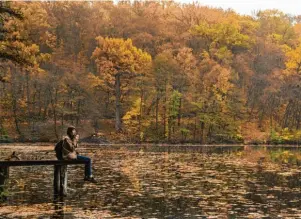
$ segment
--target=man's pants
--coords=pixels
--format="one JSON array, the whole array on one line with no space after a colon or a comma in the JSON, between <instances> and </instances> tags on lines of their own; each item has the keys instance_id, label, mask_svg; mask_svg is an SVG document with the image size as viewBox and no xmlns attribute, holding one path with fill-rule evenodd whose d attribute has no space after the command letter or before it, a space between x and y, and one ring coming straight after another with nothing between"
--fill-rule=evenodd
<instances>
[{"instance_id":1,"label":"man's pants","mask_svg":"<svg viewBox=\"0 0 301 219\"><path fill-rule=\"evenodd\" d=\"M90 158L85 156L77 155L77 160L79 160L86 161L87 163L85 166L85 177L91 177L92 175L92 163Z\"/></svg>"}]
</instances>

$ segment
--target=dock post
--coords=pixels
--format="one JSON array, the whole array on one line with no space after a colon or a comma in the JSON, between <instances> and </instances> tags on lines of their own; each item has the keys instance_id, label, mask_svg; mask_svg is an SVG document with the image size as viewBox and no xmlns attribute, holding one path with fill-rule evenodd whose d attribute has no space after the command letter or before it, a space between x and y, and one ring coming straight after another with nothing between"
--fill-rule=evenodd
<instances>
[{"instance_id":1,"label":"dock post","mask_svg":"<svg viewBox=\"0 0 301 219\"><path fill-rule=\"evenodd\" d=\"M7 198L5 192L5 186L6 182L9 177L9 167L7 166L3 166L5 167L0 167L0 200L5 200Z\"/></svg>"},{"instance_id":2,"label":"dock post","mask_svg":"<svg viewBox=\"0 0 301 219\"><path fill-rule=\"evenodd\" d=\"M66 196L67 194L67 165L62 165L61 167L60 178L61 176L60 180L61 178L60 185L60 195Z\"/></svg>"},{"instance_id":3,"label":"dock post","mask_svg":"<svg viewBox=\"0 0 301 219\"><path fill-rule=\"evenodd\" d=\"M61 194L61 165L54 165L54 182L53 180L54 185L53 183L54 189L54 195L57 196Z\"/></svg>"}]
</instances>

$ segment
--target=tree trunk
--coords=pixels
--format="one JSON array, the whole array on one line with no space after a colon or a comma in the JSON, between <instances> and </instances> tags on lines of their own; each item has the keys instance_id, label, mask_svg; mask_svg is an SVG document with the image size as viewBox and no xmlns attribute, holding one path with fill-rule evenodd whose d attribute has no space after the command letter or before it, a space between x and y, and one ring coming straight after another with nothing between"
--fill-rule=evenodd
<instances>
[{"instance_id":1,"label":"tree trunk","mask_svg":"<svg viewBox=\"0 0 301 219\"><path fill-rule=\"evenodd\" d=\"M205 123L203 122L201 122L201 130L200 143L203 144L204 144L204 133Z\"/></svg>"},{"instance_id":2,"label":"tree trunk","mask_svg":"<svg viewBox=\"0 0 301 219\"><path fill-rule=\"evenodd\" d=\"M121 111L121 105L120 101L121 93L120 85L121 87L120 80L121 74L119 73L118 72L115 76L115 91L116 95L115 106L115 128L116 132L118 132L122 131Z\"/></svg>"},{"instance_id":3,"label":"tree trunk","mask_svg":"<svg viewBox=\"0 0 301 219\"><path fill-rule=\"evenodd\" d=\"M80 100L78 101L77 110L76 124L76 126L78 126L80 119L80 111L81 101Z\"/></svg>"},{"instance_id":4,"label":"tree trunk","mask_svg":"<svg viewBox=\"0 0 301 219\"><path fill-rule=\"evenodd\" d=\"M159 111L158 113L159 109L159 97L158 92L157 90L156 99L156 132L157 136L156 134L157 138L159 134L158 127L158 119Z\"/></svg>"},{"instance_id":5,"label":"tree trunk","mask_svg":"<svg viewBox=\"0 0 301 219\"><path fill-rule=\"evenodd\" d=\"M170 117L169 115L168 119L167 123L168 121L167 127L168 125L168 133L167 134L168 138L168 142L172 141L171 140L171 135L172 127L173 119L171 115Z\"/></svg>"},{"instance_id":6,"label":"tree trunk","mask_svg":"<svg viewBox=\"0 0 301 219\"><path fill-rule=\"evenodd\" d=\"M22 136L22 135L19 125L19 121L17 113L17 102L16 97L13 93L13 112L14 120L16 128L17 133L21 136Z\"/></svg>"},{"instance_id":7,"label":"tree trunk","mask_svg":"<svg viewBox=\"0 0 301 219\"><path fill-rule=\"evenodd\" d=\"M45 102L43 116L42 115L43 120L46 120L47 118L48 109L49 105L49 101L50 102L52 101L48 99L51 98L51 92L48 88L49 95L45 95Z\"/></svg>"},{"instance_id":8,"label":"tree trunk","mask_svg":"<svg viewBox=\"0 0 301 219\"><path fill-rule=\"evenodd\" d=\"M38 115L40 120L42 111L41 94L41 89L39 89L38 94L38 101L39 105L38 103L39 111Z\"/></svg>"},{"instance_id":9,"label":"tree trunk","mask_svg":"<svg viewBox=\"0 0 301 219\"><path fill-rule=\"evenodd\" d=\"M24 137L23 136L20 129L19 124L19 119L17 113L18 108L17 105L17 99L16 88L15 84L16 84L15 76L16 72L16 68L15 67L12 75L13 79L12 77L12 87L11 85L12 91L12 101L13 115L16 128L16 130L20 137Z\"/></svg>"},{"instance_id":10,"label":"tree trunk","mask_svg":"<svg viewBox=\"0 0 301 219\"><path fill-rule=\"evenodd\" d=\"M108 111L110 102L110 93L108 90L107 92L105 104L105 110L104 114L106 118L109 117Z\"/></svg>"},{"instance_id":11,"label":"tree trunk","mask_svg":"<svg viewBox=\"0 0 301 219\"><path fill-rule=\"evenodd\" d=\"M165 141L166 133L166 94L165 92L163 107L163 127L164 139Z\"/></svg>"},{"instance_id":12,"label":"tree trunk","mask_svg":"<svg viewBox=\"0 0 301 219\"><path fill-rule=\"evenodd\" d=\"M65 129L64 131L64 110L66 102L64 101L61 113L61 137L63 137L64 133Z\"/></svg>"},{"instance_id":13,"label":"tree trunk","mask_svg":"<svg viewBox=\"0 0 301 219\"><path fill-rule=\"evenodd\" d=\"M168 96L167 91L167 80L165 80L164 97L163 111L163 115L164 131L164 141L166 138L166 133L168 137L169 134L167 132L169 131L167 125L168 127L168 118L166 118L167 116L166 117L167 111L167 94Z\"/></svg>"},{"instance_id":14,"label":"tree trunk","mask_svg":"<svg viewBox=\"0 0 301 219\"><path fill-rule=\"evenodd\" d=\"M32 131L35 133L37 131L36 128L36 121L40 118L37 118L37 111L36 113L38 98L38 93L39 91L37 83L35 82L33 87L34 89L34 91L32 99L32 105L31 103L32 107L31 112L32 128Z\"/></svg>"},{"instance_id":15,"label":"tree trunk","mask_svg":"<svg viewBox=\"0 0 301 219\"><path fill-rule=\"evenodd\" d=\"M283 128L287 126L288 126L288 121L292 106L291 108L292 104L293 106L293 101L291 100L289 100L289 102L287 106L286 105L285 113L283 118L282 125Z\"/></svg>"},{"instance_id":16,"label":"tree trunk","mask_svg":"<svg viewBox=\"0 0 301 219\"><path fill-rule=\"evenodd\" d=\"M53 113L54 121L54 132L57 139L59 139L57 131L57 114L56 110L57 100L57 96L58 92L56 88L55 91L55 96L53 99L51 96L51 101Z\"/></svg>"},{"instance_id":17,"label":"tree trunk","mask_svg":"<svg viewBox=\"0 0 301 219\"><path fill-rule=\"evenodd\" d=\"M26 91L27 107L27 116L28 128L32 127L31 126L31 118L30 111L31 107L30 96L29 81L29 71L27 70L25 70L26 80Z\"/></svg>"},{"instance_id":18,"label":"tree trunk","mask_svg":"<svg viewBox=\"0 0 301 219\"><path fill-rule=\"evenodd\" d=\"M138 126L139 134L140 134L142 129L141 126L142 121L142 117L143 109L142 111L143 103L143 90L141 87L140 94L140 115L138 119L139 119L139 128Z\"/></svg>"},{"instance_id":19,"label":"tree trunk","mask_svg":"<svg viewBox=\"0 0 301 219\"><path fill-rule=\"evenodd\" d=\"M72 89L69 95L70 99L69 97L70 103L70 109L71 115L69 115L71 120L71 124L74 125L74 121L73 108L73 94Z\"/></svg>"},{"instance_id":20,"label":"tree trunk","mask_svg":"<svg viewBox=\"0 0 301 219\"><path fill-rule=\"evenodd\" d=\"M178 127L181 127L181 114L182 102L182 98L181 96L179 101L178 116Z\"/></svg>"},{"instance_id":21,"label":"tree trunk","mask_svg":"<svg viewBox=\"0 0 301 219\"><path fill-rule=\"evenodd\" d=\"M213 127L211 124L209 127L208 134L207 135L209 139L209 143L211 143L212 139L212 131Z\"/></svg>"},{"instance_id":22,"label":"tree trunk","mask_svg":"<svg viewBox=\"0 0 301 219\"><path fill-rule=\"evenodd\" d=\"M197 125L197 115L195 112L194 126L193 137L194 143L196 141L196 137Z\"/></svg>"}]
</instances>

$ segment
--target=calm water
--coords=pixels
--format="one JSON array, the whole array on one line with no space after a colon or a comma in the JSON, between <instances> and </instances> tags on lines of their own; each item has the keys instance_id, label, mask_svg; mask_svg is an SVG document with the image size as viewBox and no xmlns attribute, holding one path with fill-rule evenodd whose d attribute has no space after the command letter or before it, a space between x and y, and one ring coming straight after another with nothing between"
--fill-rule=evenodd
<instances>
[{"instance_id":1,"label":"calm water","mask_svg":"<svg viewBox=\"0 0 301 219\"><path fill-rule=\"evenodd\" d=\"M136 150L132 148L114 147L98 148L94 146L87 146L79 151L84 155L92 157L94 164L94 174L98 184L83 183L83 166L68 166L68 177L69 187L76 190L70 192L69 196L58 202L54 202L52 185L53 175L53 167L49 166L25 167L10 167L9 196L8 200L0 204L0 218L171 218L284 218L301 218L301 171L299 166L283 166L279 168L266 167L250 164L238 163L232 151L242 150L242 147L209 149L208 147L195 149L184 148L182 153L178 147L167 150L153 148L149 150L142 148ZM54 155L49 147L35 147L25 149L17 148L1 148L0 155L2 159L13 151L17 151L22 159L53 159Z\"/></svg>"}]
</instances>

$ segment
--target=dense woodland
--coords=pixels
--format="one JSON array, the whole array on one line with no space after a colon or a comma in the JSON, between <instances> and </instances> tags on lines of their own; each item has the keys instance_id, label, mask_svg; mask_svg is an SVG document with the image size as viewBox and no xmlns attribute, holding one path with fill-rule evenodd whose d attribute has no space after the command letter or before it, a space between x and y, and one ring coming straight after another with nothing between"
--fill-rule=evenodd
<instances>
[{"instance_id":1,"label":"dense woodland","mask_svg":"<svg viewBox=\"0 0 301 219\"><path fill-rule=\"evenodd\" d=\"M255 11L253 16L243 16L232 11L206 7L199 4L181 4L168 1L121 1L117 4L105 2L0 2L0 141L16 140L23 141L53 141L59 139L65 132L67 126L72 125L78 127L83 137L95 134L112 142L168 142L219 143L249 142L258 143L298 143L301 137L301 16L291 16L277 10Z\"/></svg>"}]
</instances>

